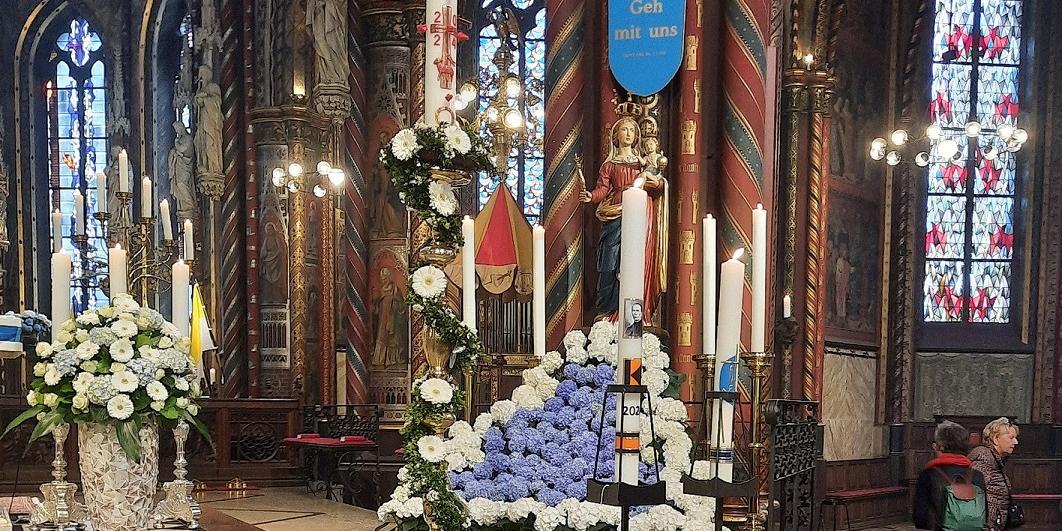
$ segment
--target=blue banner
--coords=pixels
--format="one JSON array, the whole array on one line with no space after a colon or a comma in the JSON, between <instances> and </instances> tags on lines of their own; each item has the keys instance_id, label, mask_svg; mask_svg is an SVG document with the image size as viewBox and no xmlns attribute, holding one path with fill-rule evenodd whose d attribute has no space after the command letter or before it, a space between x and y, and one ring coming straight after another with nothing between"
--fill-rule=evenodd
<instances>
[{"instance_id":1,"label":"blue banner","mask_svg":"<svg viewBox=\"0 0 1062 531\"><path fill-rule=\"evenodd\" d=\"M677 72L683 58L685 0L608 0L609 61L610 67L620 85L632 94L646 96L657 93L667 85Z\"/></svg>"}]
</instances>

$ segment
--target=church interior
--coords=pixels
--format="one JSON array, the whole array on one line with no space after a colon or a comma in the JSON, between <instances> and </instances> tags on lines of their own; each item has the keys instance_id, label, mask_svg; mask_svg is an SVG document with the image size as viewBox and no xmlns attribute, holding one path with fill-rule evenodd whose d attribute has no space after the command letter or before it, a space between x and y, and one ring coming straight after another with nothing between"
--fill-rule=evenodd
<instances>
[{"instance_id":1,"label":"church interior","mask_svg":"<svg viewBox=\"0 0 1062 531\"><path fill-rule=\"evenodd\" d=\"M1062 3L1045 0L7 0L0 21L0 207L0 369L0 529L411 530L939 529L1062 530L1062 179L1062 62ZM978 521L970 527L942 527L962 516ZM954 481L975 486L964 498Z\"/></svg>"}]
</instances>

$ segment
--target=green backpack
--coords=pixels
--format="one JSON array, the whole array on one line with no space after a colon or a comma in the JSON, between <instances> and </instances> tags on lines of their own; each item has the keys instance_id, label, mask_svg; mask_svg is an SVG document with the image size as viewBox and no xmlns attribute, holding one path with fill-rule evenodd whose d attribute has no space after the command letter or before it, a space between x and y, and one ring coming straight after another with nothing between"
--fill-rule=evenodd
<instances>
[{"instance_id":1,"label":"green backpack","mask_svg":"<svg viewBox=\"0 0 1062 531\"><path fill-rule=\"evenodd\" d=\"M941 527L944 531L980 531L985 527L986 499L983 489L973 484L970 471L954 478L939 469L936 469L947 482L942 510Z\"/></svg>"}]
</instances>

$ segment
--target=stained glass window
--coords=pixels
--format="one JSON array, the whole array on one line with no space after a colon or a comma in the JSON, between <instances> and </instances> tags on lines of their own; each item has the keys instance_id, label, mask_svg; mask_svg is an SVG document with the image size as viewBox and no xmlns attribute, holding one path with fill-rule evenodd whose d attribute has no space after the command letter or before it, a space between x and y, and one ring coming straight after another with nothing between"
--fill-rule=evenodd
<instances>
[{"instance_id":1,"label":"stained glass window","mask_svg":"<svg viewBox=\"0 0 1062 531\"><path fill-rule=\"evenodd\" d=\"M50 210L60 210L62 217L63 248L73 257L72 303L75 313L105 302L106 298L98 283L107 266L107 246L102 224L93 216L97 210L97 176L107 165L108 142L106 134L107 106L106 68L101 59L100 49L103 43L88 21L82 18L75 18L69 22L69 28L56 41L58 52L53 61L51 79L46 82L46 101L48 122ZM74 243L75 221L74 195L77 191L85 198L86 226L86 240L82 243Z\"/></svg>"},{"instance_id":2,"label":"stained glass window","mask_svg":"<svg viewBox=\"0 0 1062 531\"><path fill-rule=\"evenodd\" d=\"M941 127L945 137L957 141L960 151L954 162L931 165L927 174L925 224L923 307L925 322L1010 323L1012 261L1015 256L1016 154L1004 151L995 156L985 156L985 147L1002 144L996 131L1003 124L1016 126L1020 107L1018 87L1020 60L1022 2L1018 0L936 0L932 76L929 111L931 122ZM978 122L982 129L975 139L964 134L968 122Z\"/></svg>"},{"instance_id":3,"label":"stained glass window","mask_svg":"<svg viewBox=\"0 0 1062 531\"><path fill-rule=\"evenodd\" d=\"M544 190L544 157L542 146L544 135L544 102L542 95L545 77L545 40L546 12L543 0L483 0L479 20L478 42L479 92L479 112L486 112L491 100L505 87L499 87L500 73L497 58L499 53L509 52L513 60L507 70L522 80L526 93L519 100L526 127L527 141L511 149L504 179L528 221L533 224L540 222ZM478 183L478 206L481 207L489 200L500 180L496 175L481 174ZM484 135L491 136L489 127L484 125Z\"/></svg>"}]
</instances>

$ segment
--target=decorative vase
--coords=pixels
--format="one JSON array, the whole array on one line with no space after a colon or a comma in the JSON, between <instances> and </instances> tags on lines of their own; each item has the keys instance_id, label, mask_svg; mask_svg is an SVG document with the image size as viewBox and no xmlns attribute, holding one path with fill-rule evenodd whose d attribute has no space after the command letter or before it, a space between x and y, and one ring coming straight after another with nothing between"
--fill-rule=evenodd
<instances>
[{"instance_id":1,"label":"decorative vase","mask_svg":"<svg viewBox=\"0 0 1062 531\"><path fill-rule=\"evenodd\" d=\"M452 349L442 338L437 331L429 327L425 327L424 334L424 350L426 360L429 366L429 377L440 378L451 382L450 370L450 358L452 354Z\"/></svg>"},{"instance_id":2,"label":"decorative vase","mask_svg":"<svg viewBox=\"0 0 1062 531\"><path fill-rule=\"evenodd\" d=\"M139 531L149 528L154 496L157 489L159 439L157 424L153 421L145 421L139 432L141 460L138 464L128 459L118 440L116 429L113 425L86 423L78 424L79 459L83 490L88 514L95 531Z\"/></svg>"}]
</instances>

